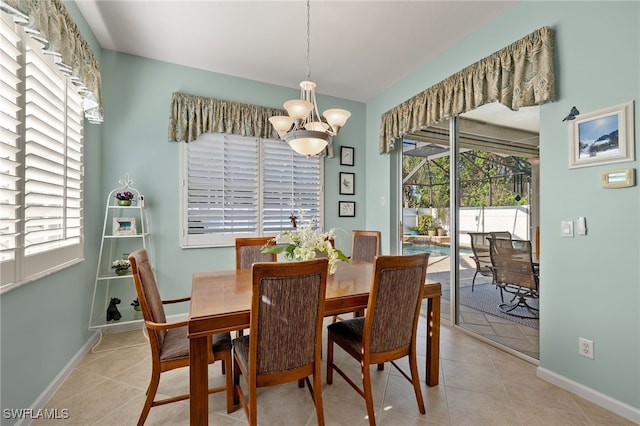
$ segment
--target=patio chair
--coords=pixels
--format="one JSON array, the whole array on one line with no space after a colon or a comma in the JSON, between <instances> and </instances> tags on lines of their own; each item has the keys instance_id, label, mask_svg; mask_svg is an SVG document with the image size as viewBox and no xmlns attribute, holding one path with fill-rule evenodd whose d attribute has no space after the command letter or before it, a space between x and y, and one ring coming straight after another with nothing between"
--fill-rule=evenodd
<instances>
[{"instance_id":1,"label":"patio chair","mask_svg":"<svg viewBox=\"0 0 640 426\"><path fill-rule=\"evenodd\" d=\"M400 256L379 256L375 258L371 290L365 316L336 322L328 325L327 356L327 384L332 385L334 370L348 382L365 401L370 425L375 425L375 418L371 385L371 365L390 362L397 368L404 377L412 383L420 413L425 415L425 409L418 372L416 354L417 327L422 301L422 288L425 283L429 253ZM344 371L334 364L334 342L360 363L363 388L359 387ZM410 377L394 361L408 355Z\"/></svg>"},{"instance_id":2,"label":"patio chair","mask_svg":"<svg viewBox=\"0 0 640 426\"><path fill-rule=\"evenodd\" d=\"M300 388L306 383L315 405L318 425L324 425L322 401L321 360L320 356L328 264L328 258L307 261L280 263L255 263L252 270L252 298L249 335L233 339L234 357L234 401L241 402L250 425L257 425L257 388L298 381ZM247 396L240 385L240 375L244 376L247 386ZM308 378L313 375L313 386Z\"/></svg>"},{"instance_id":3,"label":"patio chair","mask_svg":"<svg viewBox=\"0 0 640 426\"><path fill-rule=\"evenodd\" d=\"M499 308L504 313L522 318L539 318L539 309L528 304L528 299L538 298L539 292L539 279L532 258L531 241L491 238L490 243L490 253L495 284L503 291L514 295L509 303L500 303Z\"/></svg>"},{"instance_id":4,"label":"patio chair","mask_svg":"<svg viewBox=\"0 0 640 426\"><path fill-rule=\"evenodd\" d=\"M507 231L500 231L498 232L469 232L468 234L471 240L471 246L473 254L472 257L476 265L476 269L472 281L472 291L474 291L475 281L478 274L482 276L494 278L489 250L489 240L492 238L502 238L511 239L511 233Z\"/></svg>"},{"instance_id":5,"label":"patio chair","mask_svg":"<svg viewBox=\"0 0 640 426\"><path fill-rule=\"evenodd\" d=\"M146 394L146 399L137 424L143 425L152 407L189 399L189 393L154 401L162 372L168 371L183 367L188 367L190 363L187 321L167 322L163 304L185 302L191 299L187 297L167 300L161 300L152 268L148 260L148 255L145 249L140 249L128 255L130 262L135 286L148 334L152 363L151 379ZM212 349L208 356L209 364L222 359L222 370L226 377L226 385L209 389L209 394L223 391L227 391L227 413L234 412L233 391L233 379L231 371L231 340L229 332L213 335L210 339Z\"/></svg>"}]
</instances>

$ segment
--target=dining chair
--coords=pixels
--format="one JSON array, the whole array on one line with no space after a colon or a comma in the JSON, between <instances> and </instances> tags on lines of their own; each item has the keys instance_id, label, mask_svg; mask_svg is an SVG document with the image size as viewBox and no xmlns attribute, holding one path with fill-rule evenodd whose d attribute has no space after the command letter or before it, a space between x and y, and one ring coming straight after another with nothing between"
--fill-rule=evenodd
<instances>
[{"instance_id":1,"label":"dining chair","mask_svg":"<svg viewBox=\"0 0 640 426\"><path fill-rule=\"evenodd\" d=\"M348 382L365 401L370 425L375 425L375 414L371 384L371 365L391 362L413 386L420 413L425 414L418 372L416 354L417 327L422 301L422 289L425 282L429 253L400 256L377 256L374 261L372 283L365 316L336 322L328 325L327 356L327 384L332 385L334 370ZM334 343L339 346L360 363L363 383L362 389L341 369L334 362ZM397 366L395 360L408 356L410 376Z\"/></svg>"},{"instance_id":2,"label":"dining chair","mask_svg":"<svg viewBox=\"0 0 640 426\"><path fill-rule=\"evenodd\" d=\"M350 260L355 261L363 261L373 263L374 257L380 254L380 247L381 235L380 231L366 230L352 230L352 247ZM354 316L364 316L364 311L360 310L354 312ZM336 315L333 318L333 322L343 319Z\"/></svg>"},{"instance_id":3,"label":"dining chair","mask_svg":"<svg viewBox=\"0 0 640 426\"><path fill-rule=\"evenodd\" d=\"M494 282L501 290L512 295L512 300L506 303L503 301L498 307L504 313L522 318L539 318L539 309L528 304L528 299L537 299L539 292L539 280L537 271L532 258L531 242L526 240L519 240L492 238L490 242L490 252L494 274Z\"/></svg>"},{"instance_id":4,"label":"dining chair","mask_svg":"<svg viewBox=\"0 0 640 426\"><path fill-rule=\"evenodd\" d=\"M373 263L374 258L380 254L380 249L381 235L380 231L364 230L352 230L352 243L351 260L358 260Z\"/></svg>"},{"instance_id":5,"label":"dining chair","mask_svg":"<svg viewBox=\"0 0 640 426\"><path fill-rule=\"evenodd\" d=\"M277 262L277 255L274 253L261 253L261 249L266 245L271 244L275 244L274 237L247 237L245 238L236 238L235 241L236 269L250 269L255 262Z\"/></svg>"},{"instance_id":6,"label":"dining chair","mask_svg":"<svg viewBox=\"0 0 640 426\"><path fill-rule=\"evenodd\" d=\"M257 262L277 262L277 254L273 253L262 253L261 250L265 245L272 245L276 243L273 237L247 237L243 238L235 238L236 269L251 269L253 264ZM238 338L244 334L244 330L237 330L236 335Z\"/></svg>"},{"instance_id":7,"label":"dining chair","mask_svg":"<svg viewBox=\"0 0 640 426\"><path fill-rule=\"evenodd\" d=\"M250 425L257 425L257 388L298 381L300 388L306 383L315 404L317 423L323 426L324 420L322 401L321 364L320 356L325 295L328 270L328 259L324 258L306 261L281 263L255 263L252 270L252 298L249 335L233 339L234 376L234 399L236 403L241 402ZM247 383L247 396L243 391L239 381L241 374ZM313 386L308 378L313 375Z\"/></svg>"},{"instance_id":8,"label":"dining chair","mask_svg":"<svg viewBox=\"0 0 640 426\"><path fill-rule=\"evenodd\" d=\"M189 393L159 400L155 400L161 374L167 371L189 366L190 360L189 356L188 321L167 322L163 305L189 301L190 297L164 300L160 298L154 273L148 259L148 255L146 249L139 249L129 255L134 282L146 327L151 351L152 366L151 379L146 394L146 399L137 424L143 425L152 407L189 399ZM231 413L234 409L233 392L233 379L231 369L231 338L229 332L213 335L210 340L212 349L208 357L208 363L222 360L222 370L226 377L226 385L209 389L209 394L226 391L227 412Z\"/></svg>"}]
</instances>

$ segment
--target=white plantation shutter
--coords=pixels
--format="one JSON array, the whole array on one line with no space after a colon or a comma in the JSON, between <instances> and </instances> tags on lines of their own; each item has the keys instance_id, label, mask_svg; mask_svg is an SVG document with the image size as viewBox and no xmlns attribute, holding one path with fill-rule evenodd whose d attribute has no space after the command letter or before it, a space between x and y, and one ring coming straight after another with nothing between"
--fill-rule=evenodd
<instances>
[{"instance_id":1,"label":"white plantation shutter","mask_svg":"<svg viewBox=\"0 0 640 426\"><path fill-rule=\"evenodd\" d=\"M293 190L296 205L293 211L299 216L298 209L303 209L305 218L317 217L320 221L322 172L321 161L318 157L307 158L296 155L292 157L292 151L284 142L232 135L207 133L202 135L194 142L181 144L182 203L181 216L182 229L181 247L229 246L234 244L235 238L266 235L273 235L282 230L291 228L292 162L294 174Z\"/></svg>"},{"instance_id":2,"label":"white plantation shutter","mask_svg":"<svg viewBox=\"0 0 640 426\"><path fill-rule=\"evenodd\" d=\"M19 90L21 67L20 37L13 30L13 23L9 24L3 18L0 22L0 100L1 104L0 113L0 179L0 227L1 231L0 240L0 262L1 284L10 283L16 281L16 274L18 266L16 262L16 254L21 223L19 217L21 178L20 166L21 160L21 152L18 139L19 138L21 109L19 105L21 96Z\"/></svg>"},{"instance_id":3,"label":"white plantation shutter","mask_svg":"<svg viewBox=\"0 0 640 426\"><path fill-rule=\"evenodd\" d=\"M285 142L273 140L263 140L263 220L262 233L266 235L274 234L291 228L291 222L289 218L292 213L297 217L300 224L303 216L305 221L316 217L321 223L320 211L321 175L320 158L316 156L308 158L295 153Z\"/></svg>"},{"instance_id":4,"label":"white plantation shutter","mask_svg":"<svg viewBox=\"0 0 640 426\"><path fill-rule=\"evenodd\" d=\"M52 57L42 54L41 46L3 16L2 23L2 115L2 172L3 176L2 239L2 291L60 269L81 259L83 255L82 193L83 189L83 131L84 117L81 98L67 78L62 75Z\"/></svg>"},{"instance_id":5,"label":"white plantation shutter","mask_svg":"<svg viewBox=\"0 0 640 426\"><path fill-rule=\"evenodd\" d=\"M237 234L256 234L258 218L258 162L257 139L228 135L208 133L201 135L195 142L182 144L182 148L186 150L183 168L186 172L183 182L183 199L186 203L186 225L183 220L182 246L226 245L233 242Z\"/></svg>"}]
</instances>

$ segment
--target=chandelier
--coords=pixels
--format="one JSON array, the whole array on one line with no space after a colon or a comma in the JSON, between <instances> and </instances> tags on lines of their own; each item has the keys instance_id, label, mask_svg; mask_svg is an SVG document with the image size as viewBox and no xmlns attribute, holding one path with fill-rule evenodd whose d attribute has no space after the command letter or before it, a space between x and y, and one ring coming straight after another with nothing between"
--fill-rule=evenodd
<instances>
[{"instance_id":1,"label":"chandelier","mask_svg":"<svg viewBox=\"0 0 640 426\"><path fill-rule=\"evenodd\" d=\"M319 153L326 148L331 137L336 135L351 115L349 111L342 109L329 109L324 111L322 119L318 112L315 91L316 84L310 78L309 54L310 50L310 1L307 0L307 41L306 64L306 80L300 83L301 90L300 99L289 100L283 104L289 116L275 116L268 118L281 139L288 143L295 152L308 157Z\"/></svg>"}]
</instances>

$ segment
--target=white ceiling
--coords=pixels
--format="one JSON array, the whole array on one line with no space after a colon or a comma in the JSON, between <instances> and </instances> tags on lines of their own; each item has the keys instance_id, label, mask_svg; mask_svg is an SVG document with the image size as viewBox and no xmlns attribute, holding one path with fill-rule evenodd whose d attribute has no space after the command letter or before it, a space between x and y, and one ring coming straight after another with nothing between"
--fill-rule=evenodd
<instances>
[{"instance_id":1,"label":"white ceiling","mask_svg":"<svg viewBox=\"0 0 640 426\"><path fill-rule=\"evenodd\" d=\"M158 60L288 87L296 87L306 77L306 2L302 0L276 1L248 1L86 0L76 0L77 5L103 48ZM311 79L318 84L317 93L363 102L367 102L480 27L515 4L516 0L476 1L384 1L312 0L311 4L310 39Z\"/></svg>"}]
</instances>

